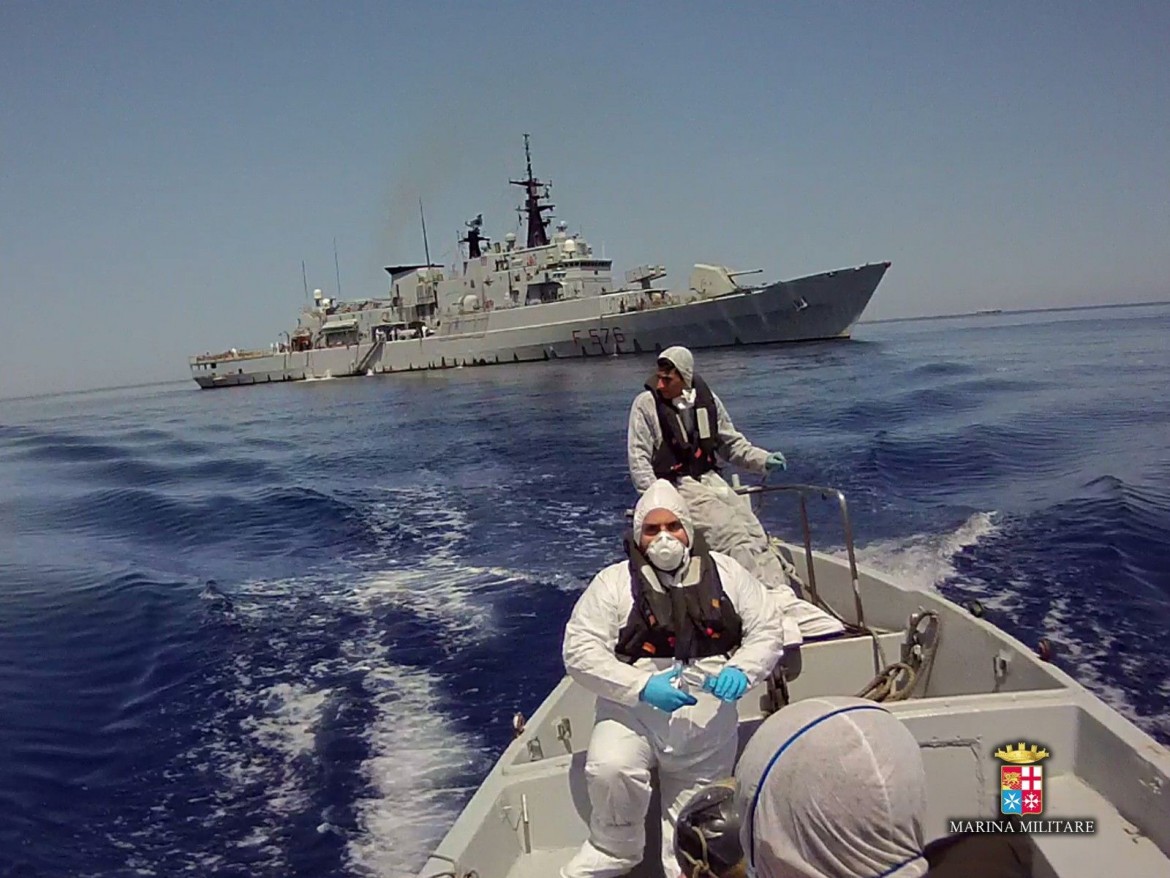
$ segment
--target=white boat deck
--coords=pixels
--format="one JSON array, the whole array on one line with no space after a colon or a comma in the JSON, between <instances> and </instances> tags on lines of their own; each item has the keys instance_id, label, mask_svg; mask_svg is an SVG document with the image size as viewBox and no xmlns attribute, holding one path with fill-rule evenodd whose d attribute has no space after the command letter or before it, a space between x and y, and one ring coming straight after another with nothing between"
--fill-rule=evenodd
<instances>
[{"instance_id":1,"label":"white boat deck","mask_svg":"<svg viewBox=\"0 0 1170 878\"><path fill-rule=\"evenodd\" d=\"M910 616L925 609L938 613L940 634L933 667L911 699L886 704L902 719L921 745L928 778L927 841L947 835L949 820L1001 820L998 747L1018 741L1046 747L1044 820L1093 820L1093 835L1031 834L1036 878L1170 878L1170 752L1050 663L1042 661L1031 648L937 594L907 589L861 568L859 579L867 625L890 633L880 636L886 663L898 660ZM553 878L587 836L589 804L582 770L593 719L593 697L566 677L548 697L503 755L419 875L452 874L457 878ZM799 670L789 687L792 700L823 694L857 694L883 665L869 636L806 645ZM847 619L853 619L853 595L849 567L842 560L815 554L815 572L819 595ZM641 878L662 878L658 857L658 799L654 799L647 820L647 855L634 873ZM758 687L740 700L741 745L760 723L762 690ZM791 548L798 570L805 570L804 551Z\"/></svg>"}]
</instances>

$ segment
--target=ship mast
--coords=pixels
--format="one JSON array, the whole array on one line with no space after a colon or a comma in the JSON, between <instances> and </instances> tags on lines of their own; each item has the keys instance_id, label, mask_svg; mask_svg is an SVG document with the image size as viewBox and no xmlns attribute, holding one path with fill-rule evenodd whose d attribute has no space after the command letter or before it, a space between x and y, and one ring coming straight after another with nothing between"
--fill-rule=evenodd
<instances>
[{"instance_id":1,"label":"ship mast","mask_svg":"<svg viewBox=\"0 0 1170 878\"><path fill-rule=\"evenodd\" d=\"M549 220L542 217L543 212L553 210L554 204L541 204L541 198L547 198L550 184L542 182L534 178L532 170L529 145L529 134L524 133L527 168L527 178L523 180L511 180L510 184L524 186L526 193L525 203L523 209L527 214L527 248L546 246L549 242L546 230Z\"/></svg>"}]
</instances>

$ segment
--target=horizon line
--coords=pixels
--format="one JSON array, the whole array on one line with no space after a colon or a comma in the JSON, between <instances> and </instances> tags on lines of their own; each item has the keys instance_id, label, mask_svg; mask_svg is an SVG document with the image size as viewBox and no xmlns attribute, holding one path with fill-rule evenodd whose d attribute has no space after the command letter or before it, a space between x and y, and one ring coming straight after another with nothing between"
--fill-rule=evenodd
<instances>
[{"instance_id":1,"label":"horizon line","mask_svg":"<svg viewBox=\"0 0 1170 878\"><path fill-rule=\"evenodd\" d=\"M993 316L1065 312L1144 307L1170 304L1170 299L1137 302L1115 303L1035 308L1007 309L990 308L967 312L858 320L855 325L872 325L892 323L937 320L949 320L979 316ZM186 377L139 383L121 384L98 387L73 389L0 397L0 402L14 402L111 391L185 384L193 379Z\"/></svg>"}]
</instances>

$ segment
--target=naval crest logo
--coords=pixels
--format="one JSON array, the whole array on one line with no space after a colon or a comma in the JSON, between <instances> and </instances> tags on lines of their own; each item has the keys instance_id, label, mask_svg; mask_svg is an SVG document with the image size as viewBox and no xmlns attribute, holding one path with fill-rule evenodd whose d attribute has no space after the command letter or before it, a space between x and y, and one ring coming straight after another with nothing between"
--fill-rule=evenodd
<instances>
[{"instance_id":1,"label":"naval crest logo","mask_svg":"<svg viewBox=\"0 0 1170 878\"><path fill-rule=\"evenodd\" d=\"M1002 816L992 819L984 817L966 818L947 818L948 834L1010 834L1025 833L1030 835L1049 834L1094 835L1097 831L1097 819L1091 816L1077 817L1057 816L1041 817L1047 803L1045 799L1045 770L1042 762L1052 755L1042 744L1007 743L990 754L1003 763L1000 767L999 811ZM993 776L988 778L980 774L980 785L994 783Z\"/></svg>"},{"instance_id":2,"label":"naval crest logo","mask_svg":"<svg viewBox=\"0 0 1170 878\"><path fill-rule=\"evenodd\" d=\"M1001 786L1000 797L1000 810L1002 814L1021 815L1040 815L1044 809L1043 767L1040 763L1051 755L1045 748L1037 744L1027 745L1021 742L1015 745L1008 745L997 750L993 756L1006 763L1000 767Z\"/></svg>"}]
</instances>

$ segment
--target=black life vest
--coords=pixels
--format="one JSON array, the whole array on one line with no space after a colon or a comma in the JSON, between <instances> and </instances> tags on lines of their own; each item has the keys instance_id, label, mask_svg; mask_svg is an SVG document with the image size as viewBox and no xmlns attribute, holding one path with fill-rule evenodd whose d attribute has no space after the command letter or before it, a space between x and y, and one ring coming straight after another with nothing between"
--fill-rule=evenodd
<instances>
[{"instance_id":1,"label":"black life vest","mask_svg":"<svg viewBox=\"0 0 1170 878\"><path fill-rule=\"evenodd\" d=\"M630 535L626 540L633 606L625 624L619 632L615 652L621 661L632 664L638 658L677 658L684 661L718 655L730 656L742 643L742 620L723 588L718 569L700 537L693 547L687 578L693 576L697 564L699 574L697 583L661 591L651 588L643 579L642 567L649 564Z\"/></svg>"},{"instance_id":2,"label":"black life vest","mask_svg":"<svg viewBox=\"0 0 1170 878\"><path fill-rule=\"evenodd\" d=\"M694 423L691 430L687 431L681 414L671 402L662 398L651 381L645 385L653 396L663 440L655 451L651 463L656 476L676 483L680 476L690 476L697 479L704 473L719 470L715 452L720 443L718 431L718 413L712 392L703 379L696 374L691 381L696 394L692 413Z\"/></svg>"}]
</instances>

